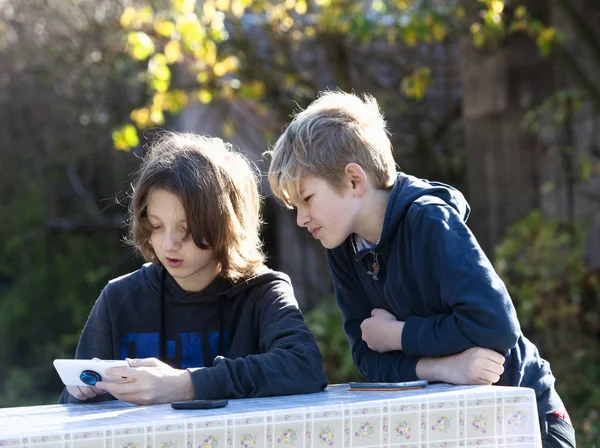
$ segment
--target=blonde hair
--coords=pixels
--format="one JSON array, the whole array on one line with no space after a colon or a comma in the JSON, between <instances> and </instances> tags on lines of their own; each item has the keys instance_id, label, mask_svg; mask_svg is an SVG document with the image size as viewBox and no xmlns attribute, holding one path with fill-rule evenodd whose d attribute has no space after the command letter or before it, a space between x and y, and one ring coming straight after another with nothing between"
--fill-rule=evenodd
<instances>
[{"instance_id":1,"label":"blonde hair","mask_svg":"<svg viewBox=\"0 0 600 448\"><path fill-rule=\"evenodd\" d=\"M140 167L137 179L132 188L131 201L129 206L130 222L130 234L128 242L136 247L145 259L154 263L160 263L150 243L152 228L147 217L147 201L149 193L157 189L163 189L178 197L185 211L187 222L187 237L191 237L198 247L205 250L210 247L221 266L221 276L234 281L255 275L264 262L259 235L260 219L260 198L255 174L246 158L220 139L191 134L182 134L169 132L162 135L149 149Z\"/></svg>"},{"instance_id":2,"label":"blonde hair","mask_svg":"<svg viewBox=\"0 0 600 448\"><path fill-rule=\"evenodd\" d=\"M337 189L341 188L345 168L348 163L357 163L367 173L376 189L389 189L393 184L397 172L385 120L375 99L366 93L363 97L339 91L325 91L304 110L297 113L283 134L279 137L272 150L267 152L272 156L268 176L268 180L274 195L291 208L291 194L299 194L299 184L302 177L310 175L324 179Z\"/></svg>"}]
</instances>

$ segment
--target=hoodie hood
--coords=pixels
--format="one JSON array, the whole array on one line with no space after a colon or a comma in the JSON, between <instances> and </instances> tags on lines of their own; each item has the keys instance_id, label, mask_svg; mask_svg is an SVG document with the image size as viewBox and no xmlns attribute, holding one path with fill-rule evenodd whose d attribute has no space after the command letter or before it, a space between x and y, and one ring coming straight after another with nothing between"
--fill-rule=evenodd
<instances>
[{"instance_id":1,"label":"hoodie hood","mask_svg":"<svg viewBox=\"0 0 600 448\"><path fill-rule=\"evenodd\" d=\"M382 234L377 244L377 247L384 245L395 234L398 227L404 220L412 204L425 196L434 197L442 201L456 210L459 215L466 222L470 213L470 207L467 202L462 193L453 187L443 183L421 179L402 173L398 173L397 178L391 193L388 203L384 219Z\"/></svg>"},{"instance_id":2,"label":"hoodie hood","mask_svg":"<svg viewBox=\"0 0 600 448\"><path fill-rule=\"evenodd\" d=\"M164 284L164 298L167 303L174 302L183 304L187 303L196 305L201 304L214 304L218 302L222 299L228 299L243 294L250 289L258 285L267 283L277 280L282 280L291 285L290 277L280 272L276 272L264 266L252 277L235 283L218 275L209 285L202 290L191 294L182 289L172 276L166 273ZM151 290L160 296L161 283L165 268L161 265L157 265L150 263L144 265L144 271L145 278Z\"/></svg>"}]
</instances>

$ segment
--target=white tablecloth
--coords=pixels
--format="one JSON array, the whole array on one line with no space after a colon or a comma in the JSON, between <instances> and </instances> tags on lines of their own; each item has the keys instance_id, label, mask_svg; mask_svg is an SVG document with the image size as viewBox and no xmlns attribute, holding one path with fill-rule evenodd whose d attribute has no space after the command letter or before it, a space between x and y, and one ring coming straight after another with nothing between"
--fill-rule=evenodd
<instances>
[{"instance_id":1,"label":"white tablecloth","mask_svg":"<svg viewBox=\"0 0 600 448\"><path fill-rule=\"evenodd\" d=\"M391 392L349 392L346 385L329 386L325 392L315 394L235 400L231 400L226 408L210 410L173 410L168 404L142 407L114 401L97 404L33 406L0 409L0 447L19 448L178 448L320 447L378 447L445 448L470 446L536 448L541 446L535 396L532 389L494 386L455 386L436 384L420 390Z\"/></svg>"}]
</instances>

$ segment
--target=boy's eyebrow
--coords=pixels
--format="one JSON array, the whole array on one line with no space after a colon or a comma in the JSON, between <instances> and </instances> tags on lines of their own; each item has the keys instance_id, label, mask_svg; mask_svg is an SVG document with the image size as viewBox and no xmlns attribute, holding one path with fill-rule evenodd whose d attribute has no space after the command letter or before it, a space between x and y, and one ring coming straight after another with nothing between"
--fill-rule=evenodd
<instances>
[{"instance_id":1,"label":"boy's eyebrow","mask_svg":"<svg viewBox=\"0 0 600 448\"><path fill-rule=\"evenodd\" d=\"M161 220L161 218L151 213L147 213L147 217L150 218L156 219L157 220ZM188 221L184 218L183 218L176 222L181 223L183 222L184 223Z\"/></svg>"}]
</instances>

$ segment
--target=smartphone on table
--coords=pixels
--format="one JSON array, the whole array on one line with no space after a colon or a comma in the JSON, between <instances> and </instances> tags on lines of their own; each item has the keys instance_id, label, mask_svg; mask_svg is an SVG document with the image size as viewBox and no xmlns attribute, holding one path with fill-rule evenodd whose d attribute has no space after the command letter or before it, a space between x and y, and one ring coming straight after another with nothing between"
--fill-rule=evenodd
<instances>
[{"instance_id":1,"label":"smartphone on table","mask_svg":"<svg viewBox=\"0 0 600 448\"><path fill-rule=\"evenodd\" d=\"M228 405L228 400L224 399L218 399L214 400L198 400L180 401L172 402L170 406L174 409L211 409L220 408L224 407Z\"/></svg>"},{"instance_id":2,"label":"smartphone on table","mask_svg":"<svg viewBox=\"0 0 600 448\"><path fill-rule=\"evenodd\" d=\"M395 391L419 389L428 386L428 380L415 380L417 381L399 382L350 382L348 390L351 391Z\"/></svg>"}]
</instances>

